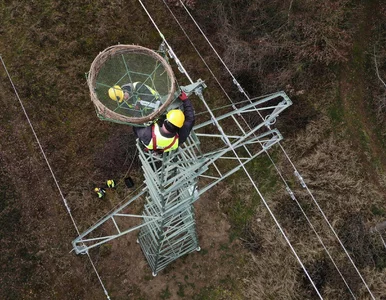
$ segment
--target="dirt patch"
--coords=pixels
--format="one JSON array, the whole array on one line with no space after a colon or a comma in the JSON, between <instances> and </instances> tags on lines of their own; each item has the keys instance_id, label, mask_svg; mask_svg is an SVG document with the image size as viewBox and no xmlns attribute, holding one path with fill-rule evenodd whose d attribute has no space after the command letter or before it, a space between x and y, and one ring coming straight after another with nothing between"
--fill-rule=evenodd
<instances>
[{"instance_id":1,"label":"dirt patch","mask_svg":"<svg viewBox=\"0 0 386 300\"><path fill-rule=\"evenodd\" d=\"M344 112L344 118L347 123L349 138L353 141L353 146L362 150L359 152L364 163L365 174L372 176L374 167L381 172L385 171L386 161L385 150L377 135L377 122L372 109L372 95L368 92L371 88L370 83L370 79L375 80L375 71L372 67L372 61L371 50L374 42L372 33L374 29L375 21L379 16L379 2L375 0L373 1L368 1L364 4L359 17L358 27L349 61L343 65L340 74L340 97L342 100ZM372 180L377 180L373 176Z\"/></svg>"},{"instance_id":2,"label":"dirt patch","mask_svg":"<svg viewBox=\"0 0 386 300\"><path fill-rule=\"evenodd\" d=\"M215 200L213 192L209 192L196 203L197 230L199 235L199 243L201 251L189 254L179 259L168 266L154 278L139 245L136 242L136 233L130 234L114 241L93 252L93 257L97 262L98 267L105 281L109 283L108 289L114 299L125 299L129 296L139 299L179 299L183 298L190 299L202 293L212 294L216 292L234 295L233 299L237 299L240 282L237 273L234 269L236 264L236 269L241 267L244 252L240 244L237 240L231 243L229 239L229 223L219 210L218 201Z\"/></svg>"}]
</instances>

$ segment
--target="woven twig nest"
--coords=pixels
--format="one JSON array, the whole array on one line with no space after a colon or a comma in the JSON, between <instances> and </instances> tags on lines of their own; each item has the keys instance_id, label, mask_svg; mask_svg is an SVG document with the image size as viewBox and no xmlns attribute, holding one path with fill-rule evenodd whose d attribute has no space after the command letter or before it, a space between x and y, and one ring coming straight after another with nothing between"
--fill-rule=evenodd
<instances>
[{"instance_id":1,"label":"woven twig nest","mask_svg":"<svg viewBox=\"0 0 386 300\"><path fill-rule=\"evenodd\" d=\"M171 67L163 57L154 51L144 47L136 45L114 45L99 53L92 63L90 69L87 80L90 91L91 99L95 106L99 116L108 120L132 124L146 124L160 116L171 103L174 99L174 93L176 88L175 77ZM109 88L115 85L122 85L128 83L132 83L138 79L144 81L160 93L161 104L153 110L134 114L129 110L124 111L108 97L108 92Z\"/></svg>"}]
</instances>

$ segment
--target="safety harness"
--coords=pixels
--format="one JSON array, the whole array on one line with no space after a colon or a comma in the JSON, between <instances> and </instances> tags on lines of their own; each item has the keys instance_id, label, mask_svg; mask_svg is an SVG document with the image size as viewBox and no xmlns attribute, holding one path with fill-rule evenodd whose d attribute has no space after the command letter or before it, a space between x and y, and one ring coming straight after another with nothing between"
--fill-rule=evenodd
<instances>
[{"instance_id":1,"label":"safety harness","mask_svg":"<svg viewBox=\"0 0 386 300\"><path fill-rule=\"evenodd\" d=\"M167 152L168 150L168 149L172 148L175 143L179 137L178 133L174 136L173 141L167 146L162 149L158 149L157 148L157 137L155 131L155 126L152 126L152 138L153 150L157 149L157 150L161 150L163 152Z\"/></svg>"},{"instance_id":2,"label":"safety harness","mask_svg":"<svg viewBox=\"0 0 386 300\"><path fill-rule=\"evenodd\" d=\"M159 125L156 123L152 125L151 130L152 137L150 142L146 147L146 151L151 150L149 151L154 151L160 153L166 152L177 149L178 147L178 141L179 137L178 133L173 137L171 138L163 137L159 129ZM161 140L158 139L161 138Z\"/></svg>"}]
</instances>

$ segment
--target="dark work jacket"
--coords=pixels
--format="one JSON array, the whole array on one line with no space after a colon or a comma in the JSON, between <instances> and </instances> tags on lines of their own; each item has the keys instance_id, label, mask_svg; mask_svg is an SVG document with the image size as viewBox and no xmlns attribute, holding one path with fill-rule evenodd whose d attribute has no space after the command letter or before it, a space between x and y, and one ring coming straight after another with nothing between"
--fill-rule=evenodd
<instances>
[{"instance_id":1,"label":"dark work jacket","mask_svg":"<svg viewBox=\"0 0 386 300\"><path fill-rule=\"evenodd\" d=\"M184 110L185 120L183 126L178 130L179 138L179 145L181 145L185 142L189 135L194 125L195 121L195 114L194 109L192 103L190 99L186 99L186 100L182 102ZM139 139L144 145L148 145L152 138L152 125L147 127L133 127L134 132ZM172 137L175 135L172 134L165 137ZM161 120L159 126L162 126L162 122Z\"/></svg>"}]
</instances>

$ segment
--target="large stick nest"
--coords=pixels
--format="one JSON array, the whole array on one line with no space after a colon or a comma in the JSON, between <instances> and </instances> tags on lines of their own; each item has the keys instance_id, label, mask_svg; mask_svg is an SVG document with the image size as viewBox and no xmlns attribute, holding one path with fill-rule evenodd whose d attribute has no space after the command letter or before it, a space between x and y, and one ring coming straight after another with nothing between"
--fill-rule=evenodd
<instances>
[{"instance_id":1,"label":"large stick nest","mask_svg":"<svg viewBox=\"0 0 386 300\"><path fill-rule=\"evenodd\" d=\"M175 89L175 76L170 66L164 58L156 52L144 47L136 45L115 45L105 49L105 50L99 53L94 60L91 65L87 81L89 87L91 99L100 115L107 119L111 119L123 122L138 124L145 124L157 118L163 113L173 100ZM99 73L105 62L113 56L127 53L132 52L147 55L160 62L163 66L169 77L171 84L168 94L168 97L158 109L146 116L140 117L131 117L116 113L108 108L99 100L95 91L97 78Z\"/></svg>"}]
</instances>

